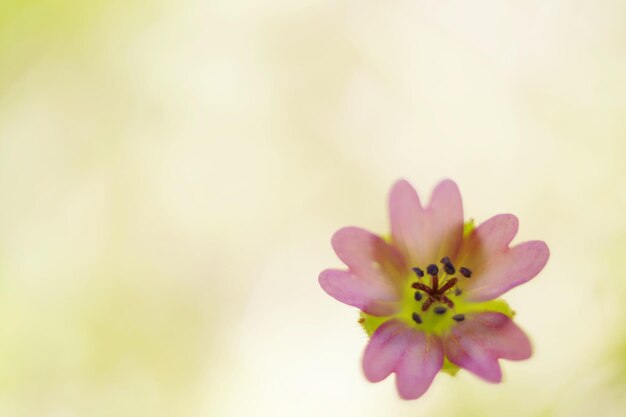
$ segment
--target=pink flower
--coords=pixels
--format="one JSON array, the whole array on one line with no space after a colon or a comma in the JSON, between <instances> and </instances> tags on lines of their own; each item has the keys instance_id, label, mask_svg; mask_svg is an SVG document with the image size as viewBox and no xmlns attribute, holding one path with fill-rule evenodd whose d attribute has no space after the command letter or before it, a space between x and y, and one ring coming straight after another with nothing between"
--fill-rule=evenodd
<instances>
[{"instance_id":1,"label":"pink flower","mask_svg":"<svg viewBox=\"0 0 626 417\"><path fill-rule=\"evenodd\" d=\"M415 190L406 180L395 183L390 195L391 236L383 238L357 227L346 227L336 232L331 241L337 256L348 266L347 270L327 269L318 276L321 287L334 298L361 310L361 323L371 336L363 357L363 367L366 378L372 382L378 382L395 372L398 392L403 399L416 399L426 391L440 370L454 374L460 367L489 382L498 383L503 378L498 359L523 360L531 357L532 349L528 337L512 320L513 313L503 301L496 298L513 288L530 280L540 272L549 258L549 249L543 241L530 241L509 247L518 229L518 219L512 214L497 214L474 229L473 222L464 225L462 201L457 185L451 180L442 181L434 190L429 205L423 207Z\"/></svg>"}]
</instances>

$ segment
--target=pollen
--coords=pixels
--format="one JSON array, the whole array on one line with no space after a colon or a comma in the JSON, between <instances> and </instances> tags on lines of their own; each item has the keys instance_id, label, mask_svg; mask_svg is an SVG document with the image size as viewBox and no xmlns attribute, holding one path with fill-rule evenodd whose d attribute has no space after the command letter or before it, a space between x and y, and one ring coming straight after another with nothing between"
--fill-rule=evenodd
<instances>
[{"instance_id":1,"label":"pollen","mask_svg":"<svg viewBox=\"0 0 626 417\"><path fill-rule=\"evenodd\" d=\"M445 256L447 257L442 258L440 262L443 266L445 272L449 275L453 275L456 271L454 266L449 257Z\"/></svg>"},{"instance_id":2,"label":"pollen","mask_svg":"<svg viewBox=\"0 0 626 417\"><path fill-rule=\"evenodd\" d=\"M424 274L423 270L418 267L413 267L412 269L415 274L420 278L421 278L425 275Z\"/></svg>"},{"instance_id":3,"label":"pollen","mask_svg":"<svg viewBox=\"0 0 626 417\"><path fill-rule=\"evenodd\" d=\"M438 306L433 309L434 313L441 315L446 313L447 312L447 308L442 306Z\"/></svg>"},{"instance_id":4,"label":"pollen","mask_svg":"<svg viewBox=\"0 0 626 417\"><path fill-rule=\"evenodd\" d=\"M418 324L422 324L422 319L418 313L413 312L412 315L412 319Z\"/></svg>"},{"instance_id":5,"label":"pollen","mask_svg":"<svg viewBox=\"0 0 626 417\"><path fill-rule=\"evenodd\" d=\"M465 267L461 267L459 270L459 271L464 277L469 278L471 277L472 273L472 271Z\"/></svg>"},{"instance_id":6,"label":"pollen","mask_svg":"<svg viewBox=\"0 0 626 417\"><path fill-rule=\"evenodd\" d=\"M439 272L438 266L434 264L430 264L427 268L427 273L432 276L436 276Z\"/></svg>"}]
</instances>

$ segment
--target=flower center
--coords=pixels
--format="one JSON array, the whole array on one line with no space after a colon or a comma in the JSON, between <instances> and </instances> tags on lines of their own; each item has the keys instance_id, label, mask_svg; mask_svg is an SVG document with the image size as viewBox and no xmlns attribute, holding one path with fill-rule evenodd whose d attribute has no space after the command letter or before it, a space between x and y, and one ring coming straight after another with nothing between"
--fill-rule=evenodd
<instances>
[{"instance_id":1,"label":"flower center","mask_svg":"<svg viewBox=\"0 0 626 417\"><path fill-rule=\"evenodd\" d=\"M442 267L441 276L439 267L435 264L428 265L426 269L426 273L430 278L430 284L427 283L424 271L418 267L411 268L419 280L412 283L411 288L415 290L414 299L422 308L418 311L413 311L412 316L413 321L419 325L424 322L423 315L435 304L432 311L439 316L445 316L449 309L454 312L451 316L452 320L459 322L465 320L465 315L455 312L455 304L451 298L453 293L455 297L461 296L462 292L457 286L459 278L454 276L457 272L450 258L447 256L440 260ZM458 271L461 276L467 279L471 277L472 272L467 267L461 267Z\"/></svg>"}]
</instances>

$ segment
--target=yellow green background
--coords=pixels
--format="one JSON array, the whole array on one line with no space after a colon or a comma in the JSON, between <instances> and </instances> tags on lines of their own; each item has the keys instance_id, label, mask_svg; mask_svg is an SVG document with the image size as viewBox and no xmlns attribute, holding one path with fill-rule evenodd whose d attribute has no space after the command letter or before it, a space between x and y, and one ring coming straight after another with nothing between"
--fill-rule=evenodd
<instances>
[{"instance_id":1,"label":"yellow green background","mask_svg":"<svg viewBox=\"0 0 626 417\"><path fill-rule=\"evenodd\" d=\"M102 417L537 416L623 416L626 405L626 5L621 1L372 0L164 1L1 0L0 5L0 417ZM331 299L317 286L320 270L341 265L330 248L330 235L341 226L358 225L384 234L388 230L386 194L396 178L408 178L425 196L441 178L453 178L463 191L466 215L480 222L497 213L513 212L521 219L518 240L547 240L553 256L540 277L504 296L517 313L516 320L533 339L535 354L528 362L504 362L505 383L492 386L463 371L454 378L441 374L422 400L399 401L392 379L372 385L363 378L359 363L366 340L355 310Z\"/></svg>"}]
</instances>

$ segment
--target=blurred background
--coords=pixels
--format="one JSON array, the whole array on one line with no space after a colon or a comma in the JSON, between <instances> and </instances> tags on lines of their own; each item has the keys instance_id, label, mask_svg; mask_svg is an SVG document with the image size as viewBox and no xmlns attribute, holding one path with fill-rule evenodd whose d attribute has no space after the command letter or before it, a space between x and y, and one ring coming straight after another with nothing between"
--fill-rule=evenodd
<instances>
[{"instance_id":1,"label":"blurred background","mask_svg":"<svg viewBox=\"0 0 626 417\"><path fill-rule=\"evenodd\" d=\"M523 1L319 0L232 1L0 0L0 416L90 417L433 416L621 416L626 408L626 141L626 4L620 1L538 0ZM551 246L552 258L539 278L505 295L533 341L536 354L527 362L503 362L505 383L491 386L462 371L455 379L441 373L422 400L407 402L398 399L392 378L375 385L365 381L359 363L367 338L356 322L358 312L329 298L317 285L320 270L341 265L330 248L330 235L341 226L358 225L383 234L388 228L386 198L392 182L407 177L425 197L446 176L457 181L464 196L466 216L480 222L497 213L514 212L522 221L517 241L542 238Z\"/></svg>"}]
</instances>

